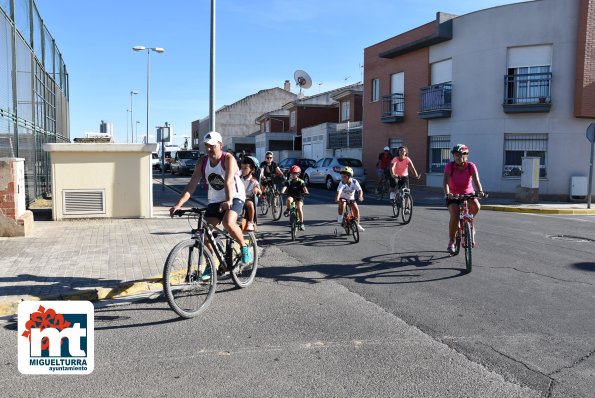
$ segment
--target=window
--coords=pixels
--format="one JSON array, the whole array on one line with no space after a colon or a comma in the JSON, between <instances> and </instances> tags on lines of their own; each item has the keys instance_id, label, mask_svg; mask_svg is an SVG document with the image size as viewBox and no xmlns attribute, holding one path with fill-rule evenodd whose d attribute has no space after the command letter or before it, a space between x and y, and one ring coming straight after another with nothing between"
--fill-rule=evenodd
<instances>
[{"instance_id":1,"label":"window","mask_svg":"<svg viewBox=\"0 0 595 398\"><path fill-rule=\"evenodd\" d=\"M291 127L295 127L296 125L296 113L295 111L291 111L290 114L290 125Z\"/></svg>"},{"instance_id":2,"label":"window","mask_svg":"<svg viewBox=\"0 0 595 398\"><path fill-rule=\"evenodd\" d=\"M270 128L270 124L271 124L270 120L266 120L265 125L265 132L269 132L271 131Z\"/></svg>"},{"instance_id":3,"label":"window","mask_svg":"<svg viewBox=\"0 0 595 398\"><path fill-rule=\"evenodd\" d=\"M507 51L506 101L505 104L521 104L544 103L550 99L552 54L553 50L552 45L534 45L532 46L509 47Z\"/></svg>"},{"instance_id":4,"label":"window","mask_svg":"<svg viewBox=\"0 0 595 398\"><path fill-rule=\"evenodd\" d=\"M350 118L350 102L346 101L341 103L341 121L348 121Z\"/></svg>"},{"instance_id":5,"label":"window","mask_svg":"<svg viewBox=\"0 0 595 398\"><path fill-rule=\"evenodd\" d=\"M391 154L396 157L397 153L396 149L404 145L404 142L402 138L390 138L388 147L389 146L391 150Z\"/></svg>"},{"instance_id":6,"label":"window","mask_svg":"<svg viewBox=\"0 0 595 398\"><path fill-rule=\"evenodd\" d=\"M326 167L329 166L332 160L331 158L325 158L324 162L323 163L322 167Z\"/></svg>"},{"instance_id":7,"label":"window","mask_svg":"<svg viewBox=\"0 0 595 398\"><path fill-rule=\"evenodd\" d=\"M450 136L446 135L440 136L430 136L429 139L429 173L440 173L444 172L444 168L450 160Z\"/></svg>"},{"instance_id":8,"label":"window","mask_svg":"<svg viewBox=\"0 0 595 398\"><path fill-rule=\"evenodd\" d=\"M371 100L373 102L375 102L379 100L379 79L374 79L373 78L371 87L372 85Z\"/></svg>"},{"instance_id":9,"label":"window","mask_svg":"<svg viewBox=\"0 0 595 398\"><path fill-rule=\"evenodd\" d=\"M547 135L548 134L505 134L504 139L504 156L503 177L520 177L522 170L522 158L529 156L540 158L540 178L544 178L547 176L546 171Z\"/></svg>"}]
</instances>

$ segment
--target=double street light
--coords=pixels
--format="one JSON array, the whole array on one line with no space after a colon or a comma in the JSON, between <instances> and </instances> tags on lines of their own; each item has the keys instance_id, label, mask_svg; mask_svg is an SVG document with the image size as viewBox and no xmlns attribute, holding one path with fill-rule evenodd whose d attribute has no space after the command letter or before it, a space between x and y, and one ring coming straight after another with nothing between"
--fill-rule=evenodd
<instances>
[{"instance_id":1,"label":"double street light","mask_svg":"<svg viewBox=\"0 0 595 398\"><path fill-rule=\"evenodd\" d=\"M153 51L157 53L163 53L165 49L158 47L152 47L154 48L143 46L134 46L132 49L135 51L147 51L147 88L146 103L147 101L146 110L146 139L145 143L149 143L149 101L150 67L150 52Z\"/></svg>"}]
</instances>

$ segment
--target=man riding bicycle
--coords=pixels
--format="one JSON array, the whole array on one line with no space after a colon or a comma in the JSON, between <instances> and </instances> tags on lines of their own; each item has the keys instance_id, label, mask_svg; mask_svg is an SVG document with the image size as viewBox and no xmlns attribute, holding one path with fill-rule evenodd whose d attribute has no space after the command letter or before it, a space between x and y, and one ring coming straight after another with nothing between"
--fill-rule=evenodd
<instances>
[{"instance_id":1,"label":"man riding bicycle","mask_svg":"<svg viewBox=\"0 0 595 398\"><path fill-rule=\"evenodd\" d=\"M262 187L263 193L266 189L267 185L272 186L274 183L273 178L276 176L282 176L283 174L279 167L273 160L273 154L270 150L265 153L265 160L260 165L260 174L259 179Z\"/></svg>"},{"instance_id":2,"label":"man riding bicycle","mask_svg":"<svg viewBox=\"0 0 595 398\"><path fill-rule=\"evenodd\" d=\"M214 227L221 222L225 230L241 245L242 261L245 265L253 262L253 255L244 241L242 231L237 222L238 215L242 213L245 199L245 190L239 174L237 163L233 154L222 151L222 135L213 131L205 135L204 140L207 156L203 156L197 163L191 178L177 203L170 208L170 216L173 217L176 211L180 209L184 203L188 201L203 175L208 184L208 205L205 214L206 221Z\"/></svg>"}]
</instances>

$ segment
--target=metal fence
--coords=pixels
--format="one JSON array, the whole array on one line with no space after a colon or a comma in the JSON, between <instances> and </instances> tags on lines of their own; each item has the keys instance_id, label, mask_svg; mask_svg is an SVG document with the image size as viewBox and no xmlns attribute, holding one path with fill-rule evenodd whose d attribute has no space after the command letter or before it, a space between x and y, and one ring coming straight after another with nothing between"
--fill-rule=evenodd
<instances>
[{"instance_id":1,"label":"metal fence","mask_svg":"<svg viewBox=\"0 0 595 398\"><path fill-rule=\"evenodd\" d=\"M54 40L45 26L33 0L0 0L0 54L7 55L0 58L0 157L18 157L25 158L25 172L26 200L28 204L36 199L51 192L51 181L49 155L42 150L43 143L69 142L68 74L60 52Z\"/></svg>"}]
</instances>

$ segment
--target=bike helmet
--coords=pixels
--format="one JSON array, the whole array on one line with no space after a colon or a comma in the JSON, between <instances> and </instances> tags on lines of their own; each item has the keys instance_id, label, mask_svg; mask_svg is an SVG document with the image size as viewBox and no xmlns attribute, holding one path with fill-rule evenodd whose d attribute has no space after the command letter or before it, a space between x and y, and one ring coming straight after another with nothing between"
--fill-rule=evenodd
<instances>
[{"instance_id":1,"label":"bike helmet","mask_svg":"<svg viewBox=\"0 0 595 398\"><path fill-rule=\"evenodd\" d=\"M241 164L250 164L253 169L257 169L259 166L258 160L255 157L251 156L243 156L241 162Z\"/></svg>"},{"instance_id":2,"label":"bike helmet","mask_svg":"<svg viewBox=\"0 0 595 398\"><path fill-rule=\"evenodd\" d=\"M385 146L384 149L384 151L390 151L390 148L387 146Z\"/></svg>"},{"instance_id":3,"label":"bike helmet","mask_svg":"<svg viewBox=\"0 0 595 398\"><path fill-rule=\"evenodd\" d=\"M469 153L469 149L466 145L462 144L458 144L454 146L451 151L452 154L457 153L462 153L467 154Z\"/></svg>"},{"instance_id":4,"label":"bike helmet","mask_svg":"<svg viewBox=\"0 0 595 398\"><path fill-rule=\"evenodd\" d=\"M345 166L340 172L340 174L346 174L350 176L353 176L353 171L351 167L347 166Z\"/></svg>"},{"instance_id":5,"label":"bike helmet","mask_svg":"<svg viewBox=\"0 0 595 398\"><path fill-rule=\"evenodd\" d=\"M292 165L290 169L290 173L299 173L297 174L301 173L301 168L297 165Z\"/></svg>"}]
</instances>

